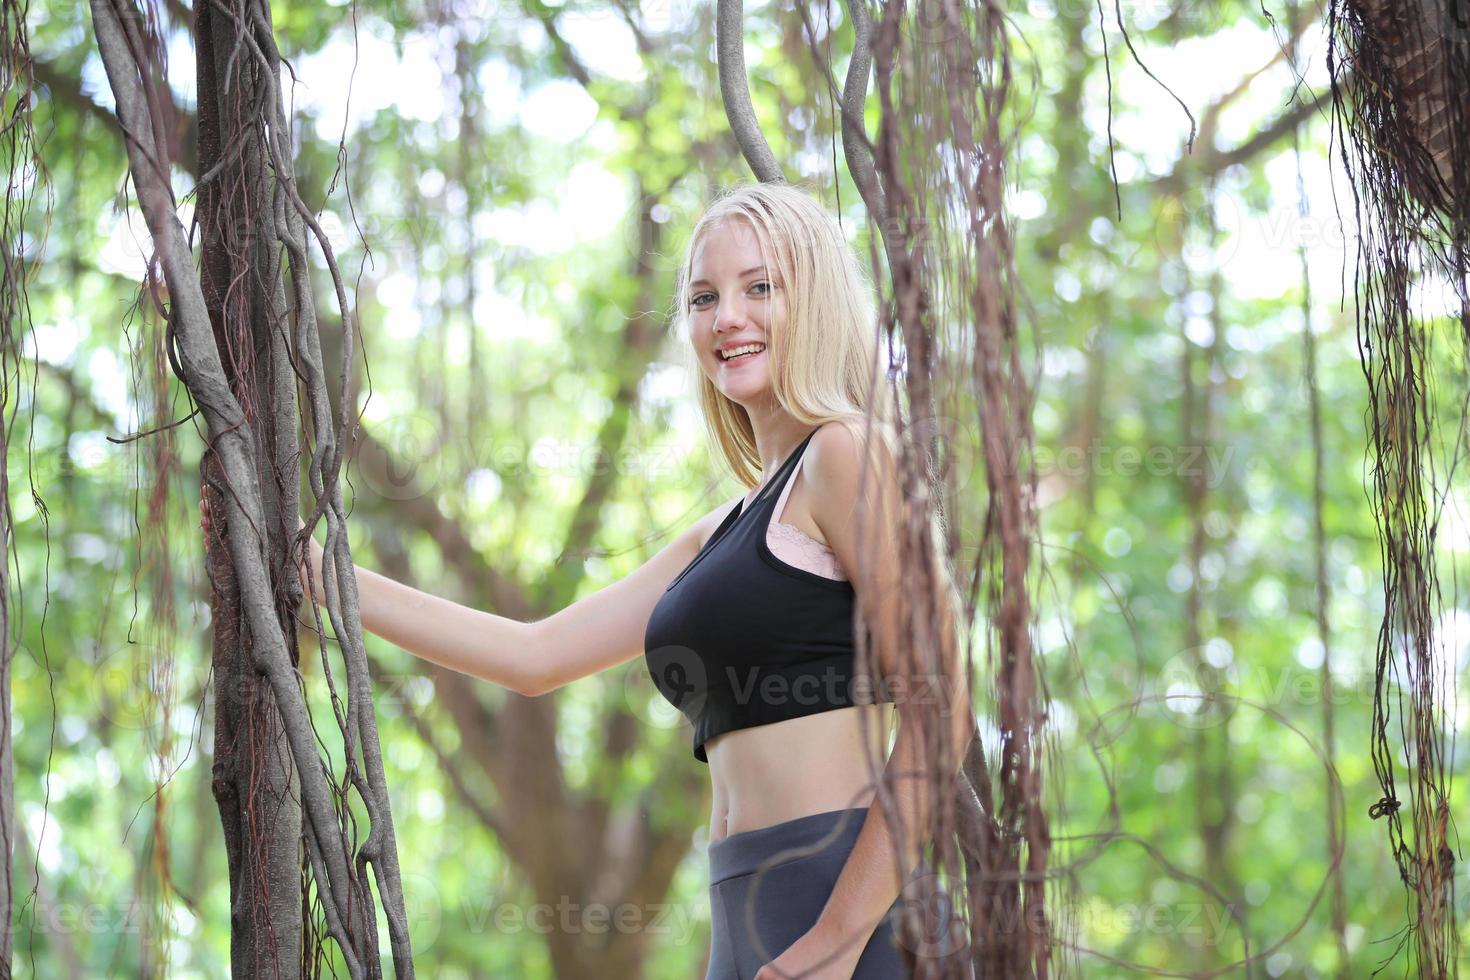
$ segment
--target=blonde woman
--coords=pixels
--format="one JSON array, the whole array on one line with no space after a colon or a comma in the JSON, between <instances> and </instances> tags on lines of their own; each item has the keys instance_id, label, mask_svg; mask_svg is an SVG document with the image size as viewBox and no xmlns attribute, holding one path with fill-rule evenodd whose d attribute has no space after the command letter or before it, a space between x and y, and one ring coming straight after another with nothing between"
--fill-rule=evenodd
<instances>
[{"instance_id":1,"label":"blonde woman","mask_svg":"<svg viewBox=\"0 0 1470 980\"><path fill-rule=\"evenodd\" d=\"M526 624L459 606L357 567L364 627L427 660L535 696L642 655L655 686L692 723L694 759L709 765L713 801L709 837L712 944L706 980L770 980L797 975L815 980L893 980L907 976L895 938L901 886L918 862L918 841L905 841L905 874L896 869L894 836L874 798L874 775L883 771L896 705L887 697L897 637L879 643L881 678L860 677L855 662L854 614L857 597L883 621L884 598L896 595L898 502L889 407L867 282L835 219L805 191L788 185L755 184L722 195L698 219L676 281L676 323L686 337L710 439L748 492L715 507L629 576L539 622ZM888 765L927 771L921 740L901 730ZM955 759L968 738L970 711L954 712ZM312 541L315 581L320 582L321 546ZM910 828L924 823L912 808L904 811ZM890 788L913 790L909 779Z\"/></svg>"},{"instance_id":2,"label":"blonde woman","mask_svg":"<svg viewBox=\"0 0 1470 980\"><path fill-rule=\"evenodd\" d=\"M889 402L867 285L836 221L806 193L788 185L759 184L740 188L716 201L697 222L676 283L677 313L697 369L699 404L714 441L739 480L754 490L704 518L720 520L651 607L644 638L645 656L656 687L693 723L693 755L710 766L714 797L709 852L713 940L707 980L770 980L791 976L868 980L907 977L894 936L900 888L891 836L874 799L874 775L882 770L895 708L882 697L886 685L856 672L854 611L859 588L873 611L898 590L896 550L898 504ZM890 659L881 677L898 672ZM911 764L917 743L904 746Z\"/></svg>"}]
</instances>

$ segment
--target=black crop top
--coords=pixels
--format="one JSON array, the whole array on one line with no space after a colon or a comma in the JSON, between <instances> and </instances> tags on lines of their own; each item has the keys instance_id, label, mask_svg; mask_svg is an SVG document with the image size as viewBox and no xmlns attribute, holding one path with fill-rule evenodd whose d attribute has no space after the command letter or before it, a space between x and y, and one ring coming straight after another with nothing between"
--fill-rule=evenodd
<instances>
[{"instance_id":1,"label":"black crop top","mask_svg":"<svg viewBox=\"0 0 1470 980\"><path fill-rule=\"evenodd\" d=\"M799 444L746 511L743 499L732 509L689 564L674 578L650 614L645 633L645 663L655 686L692 723L694 758L707 763L704 742L721 733L886 699L876 684L855 678L854 608L855 592L850 581L828 578L782 561L769 550L765 534L780 492L816 430Z\"/></svg>"}]
</instances>

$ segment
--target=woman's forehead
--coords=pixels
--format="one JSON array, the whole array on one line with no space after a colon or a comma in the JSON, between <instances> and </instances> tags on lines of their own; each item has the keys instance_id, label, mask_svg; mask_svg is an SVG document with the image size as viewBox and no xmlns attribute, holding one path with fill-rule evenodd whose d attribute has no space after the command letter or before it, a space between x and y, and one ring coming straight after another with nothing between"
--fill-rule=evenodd
<instances>
[{"instance_id":1,"label":"woman's forehead","mask_svg":"<svg viewBox=\"0 0 1470 980\"><path fill-rule=\"evenodd\" d=\"M774 257L762 242L761 237L747 219L733 216L721 220L707 229L695 243L691 264L693 272L697 275L701 264L710 248L712 240L718 236L719 240L712 250L730 252L735 260L766 264L774 263Z\"/></svg>"}]
</instances>

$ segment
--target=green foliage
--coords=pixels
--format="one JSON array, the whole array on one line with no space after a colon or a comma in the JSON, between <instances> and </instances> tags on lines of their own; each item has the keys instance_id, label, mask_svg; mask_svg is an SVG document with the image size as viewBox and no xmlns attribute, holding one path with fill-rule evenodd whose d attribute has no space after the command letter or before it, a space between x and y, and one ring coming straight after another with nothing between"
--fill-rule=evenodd
<instances>
[{"instance_id":1,"label":"green foliage","mask_svg":"<svg viewBox=\"0 0 1470 980\"><path fill-rule=\"evenodd\" d=\"M1109 14L1116 157L1127 172L1115 210L1100 39L1090 5L1034 3L1015 22L1027 41L1008 118L1027 132L1015 165L1019 275L1045 355L1037 412L1047 577L1036 585L1058 746L1046 766L1066 795L1048 797L1057 861L1074 861L1076 942L1110 957L1166 970L1206 970L1241 957L1245 937L1209 889L1170 874L1139 843L1240 900L1252 952L1278 942L1307 911L1328 868L1311 503L1313 478L1298 290L1291 236L1296 203L1288 140L1218 175L1213 197L1223 234L1208 239L1204 185L1161 183L1182 157L1189 122L1129 60ZM356 309L355 413L415 471L412 489L353 468L353 553L361 566L403 568L422 588L488 606L486 587L399 503L428 496L469 544L470 562L563 604L625 576L734 485L707 454L664 317L686 235L710 191L748 178L718 102L706 5L667 5L691 30L649 31L657 48L626 78L600 66L634 43L609 5L482 5L484 17L435 20L437 4L273 5L281 51L333 108L299 118L298 186L330 232ZM17 886L24 895L37 843L46 899L83 910L123 908L145 881L140 908L172 920L172 935L50 926L34 903L16 912L16 964L62 976L69 946L90 976L166 962L159 973L223 977L230 947L227 873L211 786L208 596L196 510L200 422L178 429L183 462L168 488L179 635L149 641L150 600L138 574L137 529L152 488L138 446L104 440L164 423L129 379L144 371L134 306L141 267L124 260L125 159L89 29L69 8L39 4L31 36L35 57L81 94L56 89L38 108L55 204L45 255L29 290L40 364L26 377L8 455L24 611L13 678L18 811L29 850L16 849ZM544 936L497 923L495 912L541 900L455 790L409 715L419 718L485 801L496 794L408 654L369 637L384 697L378 717L422 976L551 976ZM1379 958L1404 909L1381 827L1365 817L1378 789L1366 754L1381 581L1374 523L1364 491L1364 398L1351 315L1331 257L1313 268L1333 662L1339 685L1336 766L1347 802L1346 882L1352 976ZM634 750L608 764L602 735L614 715L650 710L637 659L562 690L557 748L568 788L690 833L691 847L666 901L701 910L708 878L698 841L709 800L674 790L673 767L690 767L687 728L641 720ZM831 106L818 67L788 53L798 14L780 3L748 10L747 55L759 117L789 175L811 160L831 203ZM1206 69L1218 95L1277 48L1255 4L1180 5L1152 20L1128 7L1133 42L1165 84L1187 81L1169 45L1203 41L1229 50ZM643 394L591 539L568 542L566 529L598 467L593 451L620 384ZM1326 900L1265 964L1269 975L1329 975L1337 961ZM372 57L355 66L364 112L348 118L316 53L349 52L358 36L386 39L401 64ZM650 941L648 977L690 976L708 944L708 919L695 915L692 936ZM1198 679L1198 655L1241 702L1221 721L1157 699ZM1188 467L1205 467L1198 649L1185 629L1195 521L1185 499ZM640 204L665 206L655 266L642 277L636 261ZM970 412L969 481L956 505L967 533L978 526L984 487ZM582 91L536 17L562 17L570 46L597 77ZM315 645L302 641L303 668L322 732L333 732ZM171 83L187 110L193 85L186 27L176 24ZM869 230L844 163L839 198L866 266ZM1184 431L1185 351L1210 416ZM1331 194L1314 184L1311 230L1330 254ZM1464 520L1446 508L1445 560L1464 571ZM153 824L160 813L174 895L159 895ZM1222 821L1222 881L1201 838L1201 815ZM1325 174L1325 127L1303 129L1303 153ZM648 313L656 347L630 351L628 322ZM1464 391L1463 358L1436 346L1437 370ZM313 269L324 317L338 313L324 266ZM1286 98L1291 79L1279 69L1252 82ZM459 83L467 84L475 136L464 138ZM454 41L467 45L472 74L456 79ZM1443 397L1439 432L1455 431L1458 405ZM165 696L148 668L166 661L175 680ZM1083 976L1128 973L1083 955ZM386 76L402 91L383 105L370 101ZM175 381L173 419L192 409ZM839 73L852 32L838 28ZM481 684L489 711L506 695ZM561 125L585 109L585 132ZM1077 106L1056 102L1075 83Z\"/></svg>"}]
</instances>

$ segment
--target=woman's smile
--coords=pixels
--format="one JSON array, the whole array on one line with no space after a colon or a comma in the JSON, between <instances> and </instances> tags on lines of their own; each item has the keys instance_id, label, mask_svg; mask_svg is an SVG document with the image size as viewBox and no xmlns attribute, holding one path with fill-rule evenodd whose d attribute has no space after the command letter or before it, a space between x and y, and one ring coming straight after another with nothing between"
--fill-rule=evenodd
<instances>
[{"instance_id":1,"label":"woman's smile","mask_svg":"<svg viewBox=\"0 0 1470 980\"><path fill-rule=\"evenodd\" d=\"M727 369L734 369L753 361L758 358L764 356L765 349L752 353L743 354L727 360L722 357L721 362Z\"/></svg>"}]
</instances>

